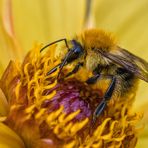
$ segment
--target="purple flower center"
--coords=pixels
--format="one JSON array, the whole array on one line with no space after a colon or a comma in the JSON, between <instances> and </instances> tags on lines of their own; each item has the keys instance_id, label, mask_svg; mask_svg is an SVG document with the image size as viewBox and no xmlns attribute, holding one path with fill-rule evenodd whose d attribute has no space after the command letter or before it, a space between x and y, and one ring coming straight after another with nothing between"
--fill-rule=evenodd
<instances>
[{"instance_id":1,"label":"purple flower center","mask_svg":"<svg viewBox=\"0 0 148 148\"><path fill-rule=\"evenodd\" d=\"M75 80L71 80L73 81L65 81L67 82L57 84L57 86L53 89L57 91L56 95L51 99L53 100L49 100L45 102L44 107L48 107L49 108L49 112L51 112L58 109L62 104L64 107L64 112L68 114L69 114L78 110L80 110L80 112L75 118L75 120L79 121L84 119L88 117L88 118L91 117L93 108L92 110L91 104L95 101L90 100L92 94L86 96L85 94L87 91L87 95L88 93L87 86L86 86ZM99 98L99 93L95 96ZM50 92L46 92L47 95ZM93 106L95 106L94 103Z\"/></svg>"}]
</instances>

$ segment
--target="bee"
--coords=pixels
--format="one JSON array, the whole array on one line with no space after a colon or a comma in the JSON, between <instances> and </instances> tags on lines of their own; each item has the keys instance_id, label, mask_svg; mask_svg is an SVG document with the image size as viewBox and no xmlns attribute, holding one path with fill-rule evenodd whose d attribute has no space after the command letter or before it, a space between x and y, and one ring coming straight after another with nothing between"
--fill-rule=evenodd
<instances>
[{"instance_id":1,"label":"bee","mask_svg":"<svg viewBox=\"0 0 148 148\"><path fill-rule=\"evenodd\" d=\"M78 70L82 67L86 68L88 71L92 72L93 76L87 79L86 82L88 84L95 84L98 80L103 79L109 79L110 83L106 91L100 104L96 108L93 114L93 120L95 121L98 116L102 113L106 106L108 101L111 99L114 92L119 92L121 97L129 92L134 88L138 79L144 80L144 81L148 82L148 63L144 60L137 56L122 48L118 46L111 33L106 32L102 30L94 29L90 29L86 30L72 39L72 40L67 41L67 39L61 39L51 43L42 48L40 51L41 52L47 47L58 42L64 41L68 51L59 64L49 71L47 74L48 76L59 68L60 68L58 76L58 80L62 70L64 66L74 62L74 61L77 63L72 71L71 71L65 76L67 77L78 72ZM72 46L69 48L69 44Z\"/></svg>"}]
</instances>

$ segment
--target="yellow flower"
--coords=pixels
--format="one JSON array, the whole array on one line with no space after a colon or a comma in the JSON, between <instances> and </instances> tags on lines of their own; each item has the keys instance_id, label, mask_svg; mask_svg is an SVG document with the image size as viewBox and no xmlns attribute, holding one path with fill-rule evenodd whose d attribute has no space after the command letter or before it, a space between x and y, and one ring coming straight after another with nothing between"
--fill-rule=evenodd
<instances>
[{"instance_id":1,"label":"yellow flower","mask_svg":"<svg viewBox=\"0 0 148 148\"><path fill-rule=\"evenodd\" d=\"M140 117L140 114L134 114L130 109L127 102L116 104L115 110L110 105L111 109L106 110L104 115L100 118L97 127L89 133L88 126L91 120L89 116L89 107L88 110L88 114L82 112L83 118L78 123L72 122L78 118L79 110L75 112L70 112L67 117L64 111L64 107L61 107L53 112L53 114L47 112L47 102L44 107L39 105L47 99L54 98L55 93L58 93L58 90L52 92L51 96L44 97L40 94L45 88L45 86L53 88L53 87L58 85L55 79L50 85L47 83L43 83L46 77L43 77L48 69L46 68L41 72L38 61L42 59L45 67L50 66L47 68L53 67L52 60L48 63L47 56L52 59L54 58L50 52L43 58L38 51L40 47L38 44L25 59L22 66L15 61L11 61L1 80L0 101L0 121L6 121L0 124L0 137L5 138L0 140L0 147L24 147L24 144L31 147L41 147L54 146L61 141L60 146L72 147L73 145L83 147L89 147L93 145L94 147L105 146L123 145L129 147L134 147L136 143L138 129L135 126ZM61 2L59 1L44 1L40 0L24 1L21 2L18 0L13 1L9 0L2 0L0 3L1 12L0 22L3 22L0 26L0 32L3 36L0 41L0 51L2 56L0 62L0 76L1 76L10 59L18 59L22 60L26 52L31 48L32 42L37 41L45 43L65 37L68 37L80 31L83 27L84 15L86 6L84 0L80 1L79 0L73 1L66 0ZM147 0L139 1L108 1L103 0L101 1L93 1L92 11L88 25L95 25L97 27L109 30L115 33L123 46L142 57L146 58L148 54L146 51L147 47L147 20ZM141 107L146 113L143 122L147 124L147 104L147 96L146 91L148 88L147 84L141 83L136 99L135 108L139 110ZM145 131L141 136L143 141L139 141L139 147L144 147L146 144L147 133ZM86 88L82 80L81 90L83 100L89 94L85 94ZM29 74L28 68L32 65L35 69L30 69L34 72ZM71 82L79 81L76 77L72 77ZM72 84L66 81L66 88ZM56 72L49 79L53 79L57 74ZM22 88L22 84L29 89ZM33 94L31 89L37 90ZM124 106L121 112L120 108L122 105ZM9 137L9 142L4 141ZM43 122L45 122L45 126L41 126ZM51 132L51 138L47 133ZM101 93L104 90L97 90ZM89 93L94 91L89 89ZM131 49L140 49L135 51ZM129 100L133 100L133 98L128 98ZM39 83L41 86L35 85ZM21 98L26 98L23 100L19 99ZM79 136L81 132L83 136ZM66 126L67 128L62 128Z\"/></svg>"},{"instance_id":2,"label":"yellow flower","mask_svg":"<svg viewBox=\"0 0 148 148\"><path fill-rule=\"evenodd\" d=\"M79 73L62 82L57 82L58 71L56 71L50 75L46 75L48 71L58 63L61 62L53 56L52 57L55 46L51 48L44 54L40 53L41 46L37 45L26 56L22 65L16 63L12 61L9 64L1 79L1 87L6 96L10 106L10 110L4 123L16 132L23 140L26 147L58 147L69 148L78 147L82 148L99 147L131 147L131 148L135 147L137 140L137 136L139 129L136 128L136 124L140 119L142 115L131 112L131 103L136 95L132 94L128 99L128 101L113 101L109 103L105 111L97 120L93 126L92 121L92 115L95 108L101 100L103 90L99 89L94 89L84 83L81 79L82 71L84 77L85 73L81 70L81 75ZM64 73L70 69L66 68ZM79 74L79 81L77 78Z\"/></svg>"}]
</instances>

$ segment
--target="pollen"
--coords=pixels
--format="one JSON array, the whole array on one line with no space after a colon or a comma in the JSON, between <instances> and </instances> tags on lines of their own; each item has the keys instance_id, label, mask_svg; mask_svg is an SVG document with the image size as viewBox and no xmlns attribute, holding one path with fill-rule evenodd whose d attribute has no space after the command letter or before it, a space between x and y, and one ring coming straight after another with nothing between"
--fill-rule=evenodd
<instances>
[{"instance_id":1,"label":"pollen","mask_svg":"<svg viewBox=\"0 0 148 148\"><path fill-rule=\"evenodd\" d=\"M91 148L114 147L127 147L132 148L136 146L138 136L139 128L137 128L137 124L142 117L141 113L136 113L131 110L131 103L134 98L134 94L129 98L121 99L124 100L130 100L128 101L114 101L108 105L102 114L98 118L96 122L92 123L93 112L101 100L104 90L97 89L97 87L93 88L81 81L81 76L78 74L62 81L57 81L59 69L50 75L47 75L48 71L62 61L53 56L56 46L50 47L45 53L40 53L41 45L35 45L31 51L26 56L22 64L11 61L4 73L0 81L0 86L8 100L10 108L10 110L4 122L18 134L23 140L26 146L32 148L37 147L42 148L46 147L69 148ZM85 78L87 76L85 72L81 71L81 75ZM65 68L62 74L63 75L70 70Z\"/></svg>"}]
</instances>

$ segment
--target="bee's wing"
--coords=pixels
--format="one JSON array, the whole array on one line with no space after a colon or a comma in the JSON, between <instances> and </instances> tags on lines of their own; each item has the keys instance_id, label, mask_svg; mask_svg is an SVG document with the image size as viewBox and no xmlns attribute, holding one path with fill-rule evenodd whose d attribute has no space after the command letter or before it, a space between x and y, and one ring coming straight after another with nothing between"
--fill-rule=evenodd
<instances>
[{"instance_id":1,"label":"bee's wing","mask_svg":"<svg viewBox=\"0 0 148 148\"><path fill-rule=\"evenodd\" d=\"M109 59L119 65L132 72L133 73L139 78L147 82L148 82L148 62L147 62L139 57L138 57L131 53L126 50L119 47L116 47L119 49L114 53L109 53L103 52L102 54Z\"/></svg>"}]
</instances>

